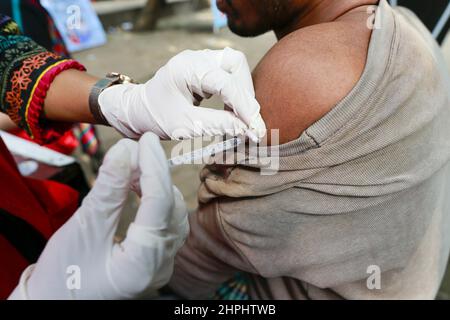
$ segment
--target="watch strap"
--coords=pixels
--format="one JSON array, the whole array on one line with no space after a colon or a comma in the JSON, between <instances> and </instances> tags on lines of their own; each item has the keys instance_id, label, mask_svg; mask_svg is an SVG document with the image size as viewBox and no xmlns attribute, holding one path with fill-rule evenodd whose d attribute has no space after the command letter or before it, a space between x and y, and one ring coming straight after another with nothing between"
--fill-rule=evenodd
<instances>
[{"instance_id":1,"label":"watch strap","mask_svg":"<svg viewBox=\"0 0 450 320\"><path fill-rule=\"evenodd\" d=\"M101 110L98 100L100 94L107 88L114 84L115 80L111 78L103 78L98 81L92 88L89 97L89 105L90 111L94 118L97 124L109 126L109 124Z\"/></svg>"},{"instance_id":2,"label":"watch strap","mask_svg":"<svg viewBox=\"0 0 450 320\"><path fill-rule=\"evenodd\" d=\"M99 104L98 99L101 93L106 89L114 85L119 84L125 84L129 83L138 84L133 79L125 75L116 72L112 72L107 74L105 78L101 79L95 84L91 90L89 97L89 106L91 113L95 119L97 123L103 125L110 126L110 125L102 112Z\"/></svg>"}]
</instances>

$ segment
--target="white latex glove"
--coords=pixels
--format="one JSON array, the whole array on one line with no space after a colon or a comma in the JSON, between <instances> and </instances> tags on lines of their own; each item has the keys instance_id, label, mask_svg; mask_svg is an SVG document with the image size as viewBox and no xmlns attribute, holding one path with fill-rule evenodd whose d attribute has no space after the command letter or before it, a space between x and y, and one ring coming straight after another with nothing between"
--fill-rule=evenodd
<instances>
[{"instance_id":1,"label":"white latex glove","mask_svg":"<svg viewBox=\"0 0 450 320\"><path fill-rule=\"evenodd\" d=\"M110 124L127 137L136 138L149 131L153 132L163 139L171 139L176 140L203 136L213 136L227 134L233 135L246 134L254 141L261 139L266 134L266 128L260 113L260 107L256 99L250 71L247 61L243 53L227 48L223 50L184 51L173 58L157 72L155 76L145 84L139 85L133 84L115 85L103 91L99 97L99 104L104 115ZM234 111L215 110L194 106L199 104L195 94L202 98L208 98L212 95L218 95L226 105Z\"/></svg>"},{"instance_id":2,"label":"white latex glove","mask_svg":"<svg viewBox=\"0 0 450 320\"><path fill-rule=\"evenodd\" d=\"M158 138L149 132L141 138L139 143L129 140L122 140L111 149L106 156L95 185L73 217L51 238L37 263L25 270L18 286L9 299L129 299L139 297L145 290L160 288L168 282L172 273L175 254L182 244L188 232L187 211L181 195L172 185L166 159ZM113 240L123 207L132 184L138 192L142 192L141 203L135 220L131 225L123 242L116 244ZM80 272L81 288L76 290L76 279L70 266L76 266Z\"/></svg>"}]
</instances>

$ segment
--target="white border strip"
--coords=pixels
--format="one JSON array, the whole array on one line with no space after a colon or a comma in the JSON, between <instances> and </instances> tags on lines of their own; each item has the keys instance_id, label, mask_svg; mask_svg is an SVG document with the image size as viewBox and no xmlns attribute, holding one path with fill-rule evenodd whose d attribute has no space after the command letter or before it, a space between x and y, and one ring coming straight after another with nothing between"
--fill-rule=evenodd
<instances>
[{"instance_id":1,"label":"white border strip","mask_svg":"<svg viewBox=\"0 0 450 320\"><path fill-rule=\"evenodd\" d=\"M436 39L440 35L444 28L446 24L450 17L450 1L449 3L443 14L437 24L432 33L432 34Z\"/></svg>"}]
</instances>

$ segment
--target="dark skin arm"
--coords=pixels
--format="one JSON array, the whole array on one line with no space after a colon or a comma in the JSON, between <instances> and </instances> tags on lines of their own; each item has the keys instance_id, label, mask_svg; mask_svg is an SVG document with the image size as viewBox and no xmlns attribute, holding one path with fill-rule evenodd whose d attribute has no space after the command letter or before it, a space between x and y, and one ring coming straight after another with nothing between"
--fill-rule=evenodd
<instances>
[{"instance_id":1,"label":"dark skin arm","mask_svg":"<svg viewBox=\"0 0 450 320\"><path fill-rule=\"evenodd\" d=\"M310 126L325 115L351 91L362 75L365 65L371 32L366 25L367 16L366 8L362 7L356 11L348 13L336 21L305 27L290 34L281 39L267 54L261 61L254 71L253 75L256 97L261 106L261 114L266 123L268 129L280 129L280 145L296 139Z\"/></svg>"}]
</instances>

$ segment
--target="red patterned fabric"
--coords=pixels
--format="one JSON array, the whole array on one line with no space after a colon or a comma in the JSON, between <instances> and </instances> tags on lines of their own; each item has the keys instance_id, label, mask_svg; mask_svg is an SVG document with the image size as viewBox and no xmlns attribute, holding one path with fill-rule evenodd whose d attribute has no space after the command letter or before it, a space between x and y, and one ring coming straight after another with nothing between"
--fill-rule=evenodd
<instances>
[{"instance_id":1,"label":"red patterned fabric","mask_svg":"<svg viewBox=\"0 0 450 320\"><path fill-rule=\"evenodd\" d=\"M59 139L47 144L43 144L43 146L50 149L67 155L71 155L75 150L79 144L78 140L73 131L74 130L69 130L60 137ZM8 132L24 139L32 142L36 142L30 138L28 134L22 129L17 128Z\"/></svg>"},{"instance_id":2,"label":"red patterned fabric","mask_svg":"<svg viewBox=\"0 0 450 320\"><path fill-rule=\"evenodd\" d=\"M43 181L22 177L17 168L14 160L1 139L0 140L0 208L17 217L25 221L41 234L45 239L49 239L52 234L74 213L78 205L78 193L69 187L52 181ZM0 237L0 299L5 299L15 287L19 280L19 276L26 266L23 257L9 244L5 238Z\"/></svg>"},{"instance_id":3,"label":"red patterned fabric","mask_svg":"<svg viewBox=\"0 0 450 320\"><path fill-rule=\"evenodd\" d=\"M48 51L27 37L21 35L17 26L10 18L0 14L0 111L7 113L12 120L29 134L32 139L39 143L50 142L60 137L63 132L68 129L67 125L46 123L42 116L44 98L51 82L57 74L64 70L71 68L85 70L83 66L73 60L64 58Z\"/></svg>"},{"instance_id":4,"label":"red patterned fabric","mask_svg":"<svg viewBox=\"0 0 450 320\"><path fill-rule=\"evenodd\" d=\"M46 96L50 86L56 76L63 71L69 69L76 69L84 71L86 69L80 64L73 60L63 60L54 64L54 65L43 71L31 95L31 100L29 101L29 105L26 111L26 120L32 137L36 143L44 144L47 141L53 141L60 137L73 126L70 124L54 124L50 126L43 125L41 118L43 111L43 107Z\"/></svg>"}]
</instances>

